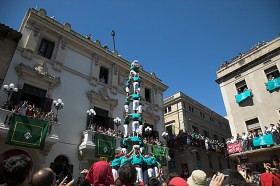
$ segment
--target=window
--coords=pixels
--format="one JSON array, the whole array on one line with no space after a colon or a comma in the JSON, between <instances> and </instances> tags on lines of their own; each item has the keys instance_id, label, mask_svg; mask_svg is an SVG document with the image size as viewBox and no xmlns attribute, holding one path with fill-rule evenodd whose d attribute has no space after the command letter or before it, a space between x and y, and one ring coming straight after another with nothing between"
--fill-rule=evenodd
<instances>
[{"instance_id":1,"label":"window","mask_svg":"<svg viewBox=\"0 0 280 186\"><path fill-rule=\"evenodd\" d=\"M166 126L166 131L168 134L169 135L174 135L173 125L168 125L170 126Z\"/></svg>"},{"instance_id":2,"label":"window","mask_svg":"<svg viewBox=\"0 0 280 186\"><path fill-rule=\"evenodd\" d=\"M101 83L108 84L108 81L109 69L101 66L100 68L100 72L99 77Z\"/></svg>"},{"instance_id":3,"label":"window","mask_svg":"<svg viewBox=\"0 0 280 186\"><path fill-rule=\"evenodd\" d=\"M169 112L173 111L171 110L171 106L168 107L168 112Z\"/></svg>"},{"instance_id":4,"label":"window","mask_svg":"<svg viewBox=\"0 0 280 186\"><path fill-rule=\"evenodd\" d=\"M194 112L194 108L190 106L189 105L189 110L190 112Z\"/></svg>"},{"instance_id":5,"label":"window","mask_svg":"<svg viewBox=\"0 0 280 186\"><path fill-rule=\"evenodd\" d=\"M200 116L203 118L205 118L205 116L203 112L200 112Z\"/></svg>"},{"instance_id":6,"label":"window","mask_svg":"<svg viewBox=\"0 0 280 186\"><path fill-rule=\"evenodd\" d=\"M209 132L207 130L203 130L203 134L204 136L209 138Z\"/></svg>"},{"instance_id":7,"label":"window","mask_svg":"<svg viewBox=\"0 0 280 186\"><path fill-rule=\"evenodd\" d=\"M265 70L264 71L268 80L269 81L273 79L278 78L280 76L279 71L276 65L273 66Z\"/></svg>"},{"instance_id":8,"label":"window","mask_svg":"<svg viewBox=\"0 0 280 186\"><path fill-rule=\"evenodd\" d=\"M245 80L242 81L235 84L238 95L239 94L247 90L248 88Z\"/></svg>"},{"instance_id":9,"label":"window","mask_svg":"<svg viewBox=\"0 0 280 186\"><path fill-rule=\"evenodd\" d=\"M46 58L51 59L54 47L54 43L43 38L40 45L39 51L39 55L40 55Z\"/></svg>"},{"instance_id":10,"label":"window","mask_svg":"<svg viewBox=\"0 0 280 186\"><path fill-rule=\"evenodd\" d=\"M208 155L208 161L210 170L211 169L213 169L213 167L211 155Z\"/></svg>"},{"instance_id":11,"label":"window","mask_svg":"<svg viewBox=\"0 0 280 186\"><path fill-rule=\"evenodd\" d=\"M249 120L245 121L248 131L255 131L261 129L258 118L256 118Z\"/></svg>"},{"instance_id":12,"label":"window","mask_svg":"<svg viewBox=\"0 0 280 186\"><path fill-rule=\"evenodd\" d=\"M171 112L172 110L170 105L169 107L165 108L165 113Z\"/></svg>"},{"instance_id":13,"label":"window","mask_svg":"<svg viewBox=\"0 0 280 186\"><path fill-rule=\"evenodd\" d=\"M145 88L145 99L146 101L151 103L151 90L149 88Z\"/></svg>"},{"instance_id":14,"label":"window","mask_svg":"<svg viewBox=\"0 0 280 186\"><path fill-rule=\"evenodd\" d=\"M210 122L214 123L214 118L210 117Z\"/></svg>"}]
</instances>

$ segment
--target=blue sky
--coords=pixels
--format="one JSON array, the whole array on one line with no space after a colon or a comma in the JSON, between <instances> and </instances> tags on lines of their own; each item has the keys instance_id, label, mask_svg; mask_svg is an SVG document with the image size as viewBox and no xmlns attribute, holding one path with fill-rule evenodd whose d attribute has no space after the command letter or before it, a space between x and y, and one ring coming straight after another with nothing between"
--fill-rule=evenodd
<instances>
[{"instance_id":1,"label":"blue sky","mask_svg":"<svg viewBox=\"0 0 280 186\"><path fill-rule=\"evenodd\" d=\"M117 50L122 57L130 62L137 58L146 71L155 73L169 88L164 94L164 99L179 91L183 92L194 99L225 117L226 113L219 86L215 82L217 69L225 60L229 60L241 52L246 52L254 45L260 41L269 41L277 37L280 32L280 0L274 0L204 0L143 0L139 1L127 0L112 1L106 0L79 0L60 0L0 0L0 22L14 29L18 30L25 14L29 8L46 9L48 16L55 16L58 22L71 24L73 30L83 35L92 34L92 40L100 40L103 45L108 43L110 50L113 50L113 42L110 33L113 28L116 33L115 39Z\"/></svg>"}]
</instances>

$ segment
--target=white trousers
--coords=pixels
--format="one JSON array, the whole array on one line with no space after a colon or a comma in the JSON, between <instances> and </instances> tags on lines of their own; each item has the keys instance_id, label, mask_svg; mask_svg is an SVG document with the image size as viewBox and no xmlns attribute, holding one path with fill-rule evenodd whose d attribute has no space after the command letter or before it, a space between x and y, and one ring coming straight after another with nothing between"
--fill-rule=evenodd
<instances>
[{"instance_id":1,"label":"white trousers","mask_svg":"<svg viewBox=\"0 0 280 186\"><path fill-rule=\"evenodd\" d=\"M129 111L129 105L125 104L124 107L125 112L128 113Z\"/></svg>"},{"instance_id":2,"label":"white trousers","mask_svg":"<svg viewBox=\"0 0 280 186\"><path fill-rule=\"evenodd\" d=\"M142 135L142 125L140 125L138 124L139 127L138 127L138 129L136 129L136 133L138 133L138 134ZM139 123L139 122L138 122Z\"/></svg>"},{"instance_id":3,"label":"white trousers","mask_svg":"<svg viewBox=\"0 0 280 186\"><path fill-rule=\"evenodd\" d=\"M118 171L116 169L112 169L112 172L113 176L115 182L118 177Z\"/></svg>"},{"instance_id":4,"label":"white trousers","mask_svg":"<svg viewBox=\"0 0 280 186\"><path fill-rule=\"evenodd\" d=\"M139 82L133 82L134 93L135 93L139 94Z\"/></svg>"},{"instance_id":5,"label":"white trousers","mask_svg":"<svg viewBox=\"0 0 280 186\"><path fill-rule=\"evenodd\" d=\"M137 172L137 181L135 182L143 182L143 175L142 168L138 167L135 167Z\"/></svg>"},{"instance_id":6,"label":"white trousers","mask_svg":"<svg viewBox=\"0 0 280 186\"><path fill-rule=\"evenodd\" d=\"M153 168L149 168L148 171L148 175L149 179L151 177L153 177L154 173L154 172Z\"/></svg>"},{"instance_id":7,"label":"white trousers","mask_svg":"<svg viewBox=\"0 0 280 186\"><path fill-rule=\"evenodd\" d=\"M133 100L133 110L138 110L139 108L139 100Z\"/></svg>"},{"instance_id":8,"label":"white trousers","mask_svg":"<svg viewBox=\"0 0 280 186\"><path fill-rule=\"evenodd\" d=\"M130 93L130 89L131 88L127 87L125 89L127 94L128 93L129 94Z\"/></svg>"},{"instance_id":9,"label":"white trousers","mask_svg":"<svg viewBox=\"0 0 280 186\"><path fill-rule=\"evenodd\" d=\"M155 166L153 169L154 171L154 176L157 177L158 177L159 173L158 171L158 167Z\"/></svg>"},{"instance_id":10,"label":"white trousers","mask_svg":"<svg viewBox=\"0 0 280 186\"><path fill-rule=\"evenodd\" d=\"M127 137L128 133L128 125L126 124L123 125L124 129L124 137Z\"/></svg>"},{"instance_id":11,"label":"white trousers","mask_svg":"<svg viewBox=\"0 0 280 186\"><path fill-rule=\"evenodd\" d=\"M142 105L139 105L138 108L138 113L142 113Z\"/></svg>"},{"instance_id":12,"label":"white trousers","mask_svg":"<svg viewBox=\"0 0 280 186\"><path fill-rule=\"evenodd\" d=\"M139 133L139 121L132 121L132 131L137 133L137 130Z\"/></svg>"}]
</instances>

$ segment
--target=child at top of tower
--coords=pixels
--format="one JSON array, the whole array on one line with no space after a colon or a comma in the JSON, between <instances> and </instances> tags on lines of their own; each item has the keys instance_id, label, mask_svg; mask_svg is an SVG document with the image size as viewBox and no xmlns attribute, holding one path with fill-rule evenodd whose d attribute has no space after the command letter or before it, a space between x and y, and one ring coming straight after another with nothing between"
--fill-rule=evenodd
<instances>
[{"instance_id":1,"label":"child at top of tower","mask_svg":"<svg viewBox=\"0 0 280 186\"><path fill-rule=\"evenodd\" d=\"M129 78L130 79L135 76L138 76L139 78L139 65L137 60L134 60L131 64Z\"/></svg>"}]
</instances>

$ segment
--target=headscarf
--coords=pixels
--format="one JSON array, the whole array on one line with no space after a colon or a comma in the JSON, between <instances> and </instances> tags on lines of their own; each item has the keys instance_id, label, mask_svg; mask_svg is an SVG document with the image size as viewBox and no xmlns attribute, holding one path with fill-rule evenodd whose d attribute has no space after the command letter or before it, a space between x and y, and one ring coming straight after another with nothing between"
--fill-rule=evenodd
<instances>
[{"instance_id":1,"label":"headscarf","mask_svg":"<svg viewBox=\"0 0 280 186\"><path fill-rule=\"evenodd\" d=\"M89 170L89 171L86 176L85 180L91 184L100 186L104 186L112 184L114 184L114 180L112 172L112 170L109 163L105 161L101 161L94 163Z\"/></svg>"}]
</instances>

